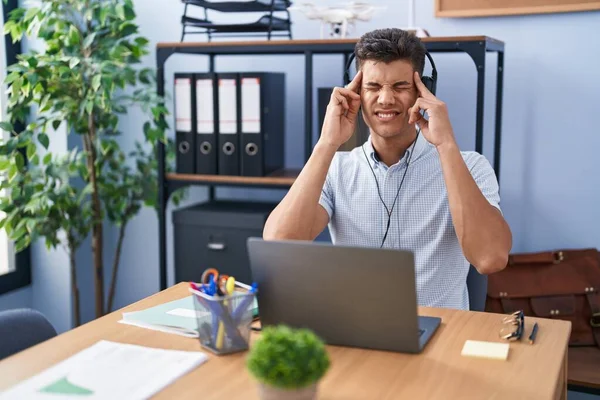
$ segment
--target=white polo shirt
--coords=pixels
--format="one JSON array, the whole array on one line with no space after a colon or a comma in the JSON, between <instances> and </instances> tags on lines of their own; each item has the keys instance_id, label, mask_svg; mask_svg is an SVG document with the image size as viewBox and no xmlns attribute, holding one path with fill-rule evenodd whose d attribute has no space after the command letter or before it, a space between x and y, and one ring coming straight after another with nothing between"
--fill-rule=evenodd
<instances>
[{"instance_id":1,"label":"white polo shirt","mask_svg":"<svg viewBox=\"0 0 600 400\"><path fill-rule=\"evenodd\" d=\"M469 309L469 302L466 280L470 265L462 251L452 223L446 188L438 152L421 134L417 139L407 172L391 216L390 228L383 247L413 251L415 257L417 300L419 305L460 309ZM377 193L375 178L367 162L371 165L379 183L382 198L390 210L410 156L412 144L399 162L389 168L377 159L369 137L366 143L348 152L339 152L334 156L321 194L320 203L330 215L329 230L334 244L371 247L380 247L387 224L387 213ZM491 205L500 209L499 189L495 173L487 159L479 153L468 151L461 154L476 183Z\"/></svg>"}]
</instances>

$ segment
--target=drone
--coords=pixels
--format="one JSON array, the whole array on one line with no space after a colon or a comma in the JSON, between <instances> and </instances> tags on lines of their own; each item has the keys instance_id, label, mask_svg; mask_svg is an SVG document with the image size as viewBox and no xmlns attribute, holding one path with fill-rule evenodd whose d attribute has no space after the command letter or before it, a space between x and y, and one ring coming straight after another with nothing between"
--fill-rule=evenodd
<instances>
[{"instance_id":1,"label":"drone","mask_svg":"<svg viewBox=\"0 0 600 400\"><path fill-rule=\"evenodd\" d=\"M307 18L312 20L316 19L321 20L320 37L324 39L324 28L326 24L330 26L330 38L346 38L349 33L354 30L356 21L367 21L372 18L376 10L386 8L382 6L374 6L367 3L359 2L352 2L337 6L318 6L311 2L305 2L298 6L290 7L289 10L300 10Z\"/></svg>"}]
</instances>

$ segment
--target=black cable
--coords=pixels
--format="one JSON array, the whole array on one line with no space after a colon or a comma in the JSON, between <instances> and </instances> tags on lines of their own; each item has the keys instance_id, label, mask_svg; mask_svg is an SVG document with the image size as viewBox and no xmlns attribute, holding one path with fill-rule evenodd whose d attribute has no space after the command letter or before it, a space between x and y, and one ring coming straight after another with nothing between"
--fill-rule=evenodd
<instances>
[{"instance_id":1,"label":"black cable","mask_svg":"<svg viewBox=\"0 0 600 400\"><path fill-rule=\"evenodd\" d=\"M416 139L413 143L412 148L407 161L407 165L402 178L390 211L384 201L381 194L377 178L371 165L364 149L364 145L360 147L362 147L363 153L375 179L378 194L381 202L386 210L388 216L387 225L382 242L381 243L380 248L382 248L384 244L388 234L391 221L391 216L393 212L394 207L407 172L414 150L417 141L420 133L420 127L416 135Z\"/></svg>"}]
</instances>

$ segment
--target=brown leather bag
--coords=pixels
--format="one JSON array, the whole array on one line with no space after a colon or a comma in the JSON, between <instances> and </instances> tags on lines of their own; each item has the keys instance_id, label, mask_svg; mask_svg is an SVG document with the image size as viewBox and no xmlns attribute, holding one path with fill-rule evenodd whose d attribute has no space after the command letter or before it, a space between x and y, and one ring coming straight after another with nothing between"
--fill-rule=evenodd
<instances>
[{"instance_id":1,"label":"brown leather bag","mask_svg":"<svg viewBox=\"0 0 600 400\"><path fill-rule=\"evenodd\" d=\"M507 267L502 271L488 276L486 311L498 313L510 313L522 309L526 315L544 318L568 320L572 322L569 346L600 346L600 253L595 249L566 249L562 250L534 253L523 253L510 255Z\"/></svg>"}]
</instances>

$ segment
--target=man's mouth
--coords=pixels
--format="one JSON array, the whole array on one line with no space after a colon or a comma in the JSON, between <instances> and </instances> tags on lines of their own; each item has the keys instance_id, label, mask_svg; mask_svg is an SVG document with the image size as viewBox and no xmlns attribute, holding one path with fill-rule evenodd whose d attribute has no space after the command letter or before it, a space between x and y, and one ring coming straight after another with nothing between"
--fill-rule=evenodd
<instances>
[{"instance_id":1,"label":"man's mouth","mask_svg":"<svg viewBox=\"0 0 600 400\"><path fill-rule=\"evenodd\" d=\"M378 120L383 121L385 122L390 121L397 117L400 113L395 111L382 111L380 112L376 112L375 115L377 116Z\"/></svg>"}]
</instances>

